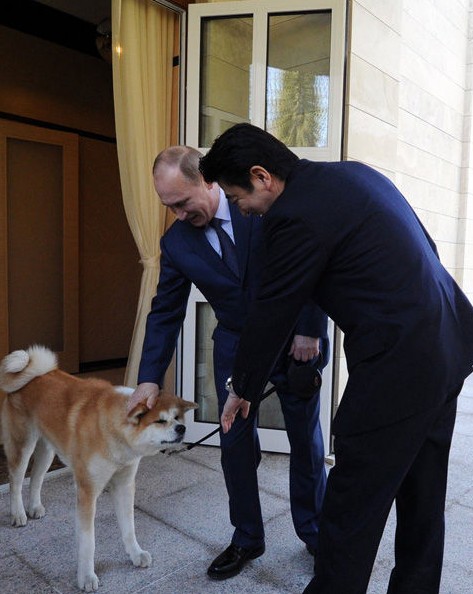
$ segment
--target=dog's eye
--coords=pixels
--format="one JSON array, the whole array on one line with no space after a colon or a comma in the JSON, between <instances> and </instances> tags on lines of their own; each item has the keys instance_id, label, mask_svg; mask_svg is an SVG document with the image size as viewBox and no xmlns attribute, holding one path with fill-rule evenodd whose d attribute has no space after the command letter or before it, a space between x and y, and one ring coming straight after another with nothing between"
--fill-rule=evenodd
<instances>
[{"instance_id":1,"label":"dog's eye","mask_svg":"<svg viewBox=\"0 0 473 594\"><path fill-rule=\"evenodd\" d=\"M175 418L176 421L179 421L179 415L176 415Z\"/></svg>"},{"instance_id":2,"label":"dog's eye","mask_svg":"<svg viewBox=\"0 0 473 594\"><path fill-rule=\"evenodd\" d=\"M163 419L158 419L160 420L156 420L155 423L162 424L166 424L167 421Z\"/></svg>"}]
</instances>

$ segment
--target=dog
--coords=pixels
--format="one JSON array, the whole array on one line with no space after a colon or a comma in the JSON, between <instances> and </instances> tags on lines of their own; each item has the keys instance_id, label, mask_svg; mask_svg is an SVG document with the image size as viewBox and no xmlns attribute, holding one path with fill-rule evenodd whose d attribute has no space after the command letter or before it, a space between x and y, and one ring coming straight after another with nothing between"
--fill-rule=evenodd
<instances>
[{"instance_id":1,"label":"dog","mask_svg":"<svg viewBox=\"0 0 473 594\"><path fill-rule=\"evenodd\" d=\"M182 441L185 433L184 413L198 405L162 391L156 404L151 410L144 404L139 404L127 413L128 396L133 392L133 388L117 387L104 380L77 378L59 369L55 353L42 346L36 345L24 350L13 351L0 362L0 389L4 391L0 400L0 437L3 441L9 471L11 524L18 527L26 525L27 518L21 494L23 481L30 457L34 454L30 483L30 492L27 510L30 518L42 518L46 513L41 501L41 489L44 477L56 453L64 463L72 469L76 488L76 521L78 541L78 562L77 577L79 587L87 592L98 590L99 582L94 570L95 533L94 528L96 500L106 486L110 488L125 549L135 566L148 567L151 563L151 555L139 546L135 536L134 519L135 476L141 458L174 447Z\"/></svg>"}]
</instances>

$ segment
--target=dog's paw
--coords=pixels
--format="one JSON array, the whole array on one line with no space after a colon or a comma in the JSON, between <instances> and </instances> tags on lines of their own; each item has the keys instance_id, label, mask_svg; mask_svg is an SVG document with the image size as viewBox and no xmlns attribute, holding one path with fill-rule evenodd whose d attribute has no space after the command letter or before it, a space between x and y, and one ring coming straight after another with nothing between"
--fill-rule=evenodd
<instances>
[{"instance_id":1,"label":"dog's paw","mask_svg":"<svg viewBox=\"0 0 473 594\"><path fill-rule=\"evenodd\" d=\"M39 519L45 516L45 510L44 505L40 504L28 509L28 514L30 518L35 519Z\"/></svg>"},{"instance_id":2,"label":"dog's paw","mask_svg":"<svg viewBox=\"0 0 473 594\"><path fill-rule=\"evenodd\" d=\"M11 521L11 525L15 527L22 527L26 526L27 522L27 518L26 513L24 511L13 514L12 513Z\"/></svg>"},{"instance_id":3,"label":"dog's paw","mask_svg":"<svg viewBox=\"0 0 473 594\"><path fill-rule=\"evenodd\" d=\"M152 562L152 556L146 551L142 550L132 555L131 554L131 559L135 567L140 567L145 568L150 566Z\"/></svg>"},{"instance_id":4,"label":"dog's paw","mask_svg":"<svg viewBox=\"0 0 473 594\"><path fill-rule=\"evenodd\" d=\"M86 592L92 592L97 591L99 586L99 582L98 578L96 574L92 572L93 573L82 576L80 574L78 577L78 584L80 589Z\"/></svg>"}]
</instances>

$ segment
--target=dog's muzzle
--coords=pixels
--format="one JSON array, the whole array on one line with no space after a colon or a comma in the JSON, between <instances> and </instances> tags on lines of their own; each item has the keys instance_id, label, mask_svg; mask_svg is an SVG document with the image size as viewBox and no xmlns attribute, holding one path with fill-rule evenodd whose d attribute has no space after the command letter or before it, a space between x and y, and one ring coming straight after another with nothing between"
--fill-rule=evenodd
<instances>
[{"instance_id":1,"label":"dog's muzzle","mask_svg":"<svg viewBox=\"0 0 473 594\"><path fill-rule=\"evenodd\" d=\"M163 441L160 443L165 444L180 443L183 439L186 429L185 425L181 424L177 425L176 425L175 429L174 429L177 435L176 439L175 439L171 441Z\"/></svg>"}]
</instances>

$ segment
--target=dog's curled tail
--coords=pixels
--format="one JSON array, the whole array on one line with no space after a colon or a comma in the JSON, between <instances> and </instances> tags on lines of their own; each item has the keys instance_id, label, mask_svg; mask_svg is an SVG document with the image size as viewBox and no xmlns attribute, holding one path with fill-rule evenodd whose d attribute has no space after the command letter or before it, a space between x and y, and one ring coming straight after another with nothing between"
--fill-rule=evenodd
<instances>
[{"instance_id":1,"label":"dog's curled tail","mask_svg":"<svg viewBox=\"0 0 473 594\"><path fill-rule=\"evenodd\" d=\"M56 354L44 346L38 345L34 345L25 350L17 350L4 357L0 364L0 389L8 393L14 392L20 389L36 377L43 375L57 368L57 359Z\"/></svg>"}]
</instances>

